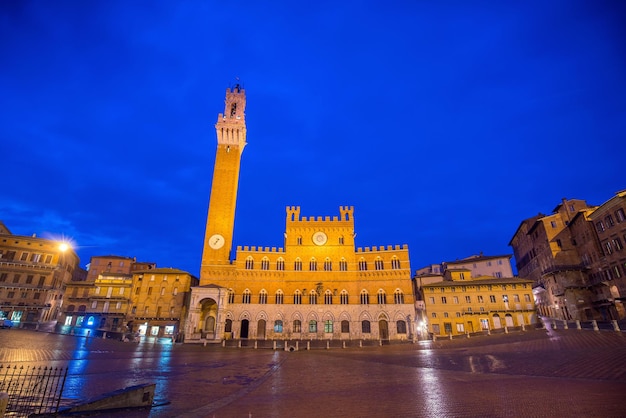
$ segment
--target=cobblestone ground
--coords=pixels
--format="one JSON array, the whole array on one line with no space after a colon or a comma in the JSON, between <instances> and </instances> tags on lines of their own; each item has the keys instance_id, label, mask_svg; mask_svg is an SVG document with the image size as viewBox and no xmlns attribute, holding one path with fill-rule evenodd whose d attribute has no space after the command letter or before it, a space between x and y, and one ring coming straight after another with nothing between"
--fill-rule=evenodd
<instances>
[{"instance_id":1,"label":"cobblestone ground","mask_svg":"<svg viewBox=\"0 0 626 418\"><path fill-rule=\"evenodd\" d=\"M0 332L0 365L15 364L69 365L70 371L63 401L80 400L134 384L157 382L156 405L149 411L120 411L114 416L137 417L379 417L396 416L425 417L559 417L563 416L626 417L626 334L608 331L554 330L550 329L463 339L374 347L289 352L164 343L123 343L116 341L13 330Z\"/></svg>"}]
</instances>

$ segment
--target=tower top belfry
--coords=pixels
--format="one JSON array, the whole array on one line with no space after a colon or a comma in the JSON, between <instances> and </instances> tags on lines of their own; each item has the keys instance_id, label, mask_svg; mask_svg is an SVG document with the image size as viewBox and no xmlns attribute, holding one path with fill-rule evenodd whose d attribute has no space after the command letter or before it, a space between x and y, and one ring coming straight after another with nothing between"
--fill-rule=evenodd
<instances>
[{"instance_id":1,"label":"tower top belfry","mask_svg":"<svg viewBox=\"0 0 626 418\"><path fill-rule=\"evenodd\" d=\"M228 88L226 92L224 113L219 113L216 125L217 139L219 145L238 145L242 150L246 143L246 136L245 113L246 100L245 91L238 83L232 89Z\"/></svg>"}]
</instances>

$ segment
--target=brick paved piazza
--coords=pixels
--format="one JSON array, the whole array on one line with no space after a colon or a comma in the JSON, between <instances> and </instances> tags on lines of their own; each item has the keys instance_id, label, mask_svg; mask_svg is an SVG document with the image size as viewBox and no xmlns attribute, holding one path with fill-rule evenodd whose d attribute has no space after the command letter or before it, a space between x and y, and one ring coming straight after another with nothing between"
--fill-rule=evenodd
<instances>
[{"instance_id":1,"label":"brick paved piazza","mask_svg":"<svg viewBox=\"0 0 626 418\"><path fill-rule=\"evenodd\" d=\"M156 401L164 404L147 411L124 411L100 416L149 417L387 417L396 416L425 417L560 417L565 416L610 417L626 416L626 334L608 331L569 330L535 330L521 333L388 346L290 352L259 349L144 342L132 343L21 330L0 330L0 365L33 364L69 366L70 372L64 393L64 402L85 398L139 383L157 382Z\"/></svg>"}]
</instances>

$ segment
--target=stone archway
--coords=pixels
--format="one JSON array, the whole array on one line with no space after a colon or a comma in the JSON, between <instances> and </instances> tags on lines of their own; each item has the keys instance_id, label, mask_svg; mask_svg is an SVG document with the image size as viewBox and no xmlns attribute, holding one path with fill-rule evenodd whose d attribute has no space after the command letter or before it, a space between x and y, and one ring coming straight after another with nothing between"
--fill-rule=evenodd
<instances>
[{"instance_id":1,"label":"stone archway","mask_svg":"<svg viewBox=\"0 0 626 418\"><path fill-rule=\"evenodd\" d=\"M201 301L200 318L201 330L200 328L202 338L211 339L216 339L216 333L217 313L218 309L217 304L215 300L209 298Z\"/></svg>"}]
</instances>

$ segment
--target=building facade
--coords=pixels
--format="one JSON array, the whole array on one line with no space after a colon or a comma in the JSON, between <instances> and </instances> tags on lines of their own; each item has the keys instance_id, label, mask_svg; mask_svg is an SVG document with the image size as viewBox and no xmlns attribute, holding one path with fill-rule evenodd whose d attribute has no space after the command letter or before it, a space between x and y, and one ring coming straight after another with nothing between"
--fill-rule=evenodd
<instances>
[{"instance_id":1,"label":"building facade","mask_svg":"<svg viewBox=\"0 0 626 418\"><path fill-rule=\"evenodd\" d=\"M133 274L130 307L127 317L129 332L137 332L142 336L178 338L183 328L189 304L190 288L198 285L198 279L185 271L171 268L156 268L148 270L137 271Z\"/></svg>"},{"instance_id":2,"label":"building facade","mask_svg":"<svg viewBox=\"0 0 626 418\"><path fill-rule=\"evenodd\" d=\"M218 340L226 338L285 339L408 339L414 336L414 298L407 245L355 248L354 207L342 206L336 216L303 217L299 206L287 207L283 247L238 246L231 260L235 210L241 155L246 144L245 105L245 90L238 86L226 91L225 112L219 115L216 127L218 144L207 220L199 286L192 288L189 316L185 328L185 341Z\"/></svg>"},{"instance_id":3,"label":"building facade","mask_svg":"<svg viewBox=\"0 0 626 418\"><path fill-rule=\"evenodd\" d=\"M59 322L65 332L85 333L92 330L97 330L102 332L135 333L145 336L158 337L174 337L180 333L181 325L185 318L189 301L189 291L191 286L198 284L198 279L184 271L168 268L157 268L155 263L137 262L135 258L111 255L92 257L85 280L74 280L67 284L66 301Z\"/></svg>"},{"instance_id":4,"label":"building facade","mask_svg":"<svg viewBox=\"0 0 626 418\"><path fill-rule=\"evenodd\" d=\"M512 277L504 278L482 276L472 277L470 269L460 268L446 270L443 281L427 284L422 287L426 314L425 320L429 332L436 336L461 335L490 330L526 326L537 322L532 290L532 281Z\"/></svg>"},{"instance_id":5,"label":"building facade","mask_svg":"<svg viewBox=\"0 0 626 418\"><path fill-rule=\"evenodd\" d=\"M602 320L614 320L626 318L626 252L625 248L626 244L626 190L623 190L588 214L587 220L593 225L590 229L595 230L597 247L592 247L586 251L581 249L581 257L584 263L588 263L590 270L590 287L593 297L592 306ZM599 256L594 258L596 251Z\"/></svg>"},{"instance_id":6,"label":"building facade","mask_svg":"<svg viewBox=\"0 0 626 418\"><path fill-rule=\"evenodd\" d=\"M74 250L65 242L41 238L34 236L23 236L13 235L5 225L0 222L0 319L9 319L17 326L57 320L63 305L63 297L66 285L74 278L82 278L84 271L79 268L79 259Z\"/></svg>"},{"instance_id":7,"label":"building facade","mask_svg":"<svg viewBox=\"0 0 626 418\"><path fill-rule=\"evenodd\" d=\"M576 199L563 199L550 216L541 214L522 221L510 242L516 259L519 277L532 281L538 309L541 315L569 320L574 319L586 320L585 301L588 297L587 267L583 265L573 240L569 226L579 212L591 208L585 201Z\"/></svg>"}]
</instances>

